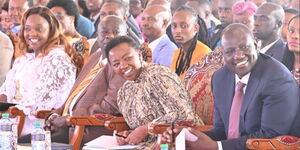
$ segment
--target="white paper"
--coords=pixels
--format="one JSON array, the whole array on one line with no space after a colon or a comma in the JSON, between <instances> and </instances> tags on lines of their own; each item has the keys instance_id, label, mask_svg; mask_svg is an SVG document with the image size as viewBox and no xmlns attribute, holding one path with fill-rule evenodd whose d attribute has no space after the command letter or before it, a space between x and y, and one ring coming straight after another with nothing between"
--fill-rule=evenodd
<instances>
[{"instance_id":1,"label":"white paper","mask_svg":"<svg viewBox=\"0 0 300 150\"><path fill-rule=\"evenodd\" d=\"M120 146L118 145L116 137L112 136L103 135L85 144L86 146L83 147L83 150L101 150L118 149L133 149L137 147L137 145L124 145Z\"/></svg>"},{"instance_id":2,"label":"white paper","mask_svg":"<svg viewBox=\"0 0 300 150\"><path fill-rule=\"evenodd\" d=\"M198 137L191 133L190 133L188 129L184 128L177 136L175 142L175 146L176 150L185 150L186 148L186 142L184 141L191 141L193 142L197 140L198 138Z\"/></svg>"}]
</instances>

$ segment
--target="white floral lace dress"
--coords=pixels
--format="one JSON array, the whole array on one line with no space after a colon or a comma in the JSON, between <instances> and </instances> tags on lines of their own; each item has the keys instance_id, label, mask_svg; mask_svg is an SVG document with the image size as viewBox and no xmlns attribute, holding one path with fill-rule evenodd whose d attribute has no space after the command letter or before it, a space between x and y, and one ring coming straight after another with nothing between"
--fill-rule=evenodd
<instances>
[{"instance_id":1,"label":"white floral lace dress","mask_svg":"<svg viewBox=\"0 0 300 150\"><path fill-rule=\"evenodd\" d=\"M18 103L17 108L22 109L27 116L25 120L25 124L23 129L22 134L23 135L29 134L33 126L32 124L36 121L44 121L39 119L35 118L35 113L39 110L50 110L54 108L57 108L63 105L74 83L76 78L76 67L72 63L70 58L64 51L63 47L58 46L53 49L45 56L37 56L36 58L34 53L29 53L17 59L16 60L11 70L7 73L6 79L4 83L0 89L0 94L3 94L7 96L7 101L11 103Z\"/></svg>"}]
</instances>

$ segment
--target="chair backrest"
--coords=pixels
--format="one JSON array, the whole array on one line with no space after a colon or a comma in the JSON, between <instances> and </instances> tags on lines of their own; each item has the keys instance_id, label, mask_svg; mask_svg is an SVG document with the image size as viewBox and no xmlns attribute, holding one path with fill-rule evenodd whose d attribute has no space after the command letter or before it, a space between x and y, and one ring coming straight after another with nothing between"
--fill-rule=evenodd
<instances>
[{"instance_id":1,"label":"chair backrest","mask_svg":"<svg viewBox=\"0 0 300 150\"><path fill-rule=\"evenodd\" d=\"M143 60L150 63L152 62L152 52L150 48L149 49L149 44L146 42L145 42L141 45L140 49L142 53Z\"/></svg>"},{"instance_id":2,"label":"chair backrest","mask_svg":"<svg viewBox=\"0 0 300 150\"><path fill-rule=\"evenodd\" d=\"M13 60L14 60L19 57L26 53L24 50L22 51L19 46L20 42L20 41L19 37L10 30L8 30L8 34L12 41L13 42L14 50Z\"/></svg>"},{"instance_id":3,"label":"chair backrest","mask_svg":"<svg viewBox=\"0 0 300 150\"><path fill-rule=\"evenodd\" d=\"M224 65L223 56L222 52L220 51L214 51L209 53L200 61L189 68L185 76L184 80L187 91L189 91L190 96L194 106L195 112L203 121L205 125L212 125L213 123L213 116L214 106L213 97L211 89L211 78L214 72L220 68Z\"/></svg>"},{"instance_id":4,"label":"chair backrest","mask_svg":"<svg viewBox=\"0 0 300 150\"><path fill-rule=\"evenodd\" d=\"M292 136L280 136L270 139L248 139L246 144L248 149L253 150L295 150L300 149L300 138Z\"/></svg>"}]
</instances>

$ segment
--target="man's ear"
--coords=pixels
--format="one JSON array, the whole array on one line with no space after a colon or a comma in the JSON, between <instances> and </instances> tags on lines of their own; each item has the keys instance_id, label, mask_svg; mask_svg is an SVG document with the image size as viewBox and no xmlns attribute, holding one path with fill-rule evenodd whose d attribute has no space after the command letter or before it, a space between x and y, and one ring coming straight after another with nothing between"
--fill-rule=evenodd
<instances>
[{"instance_id":1,"label":"man's ear","mask_svg":"<svg viewBox=\"0 0 300 150\"><path fill-rule=\"evenodd\" d=\"M128 20L128 16L126 15L124 15L124 18L123 18L125 22Z\"/></svg>"},{"instance_id":2,"label":"man's ear","mask_svg":"<svg viewBox=\"0 0 300 150\"><path fill-rule=\"evenodd\" d=\"M166 28L168 27L170 20L167 19L163 19L163 27Z\"/></svg>"},{"instance_id":3,"label":"man's ear","mask_svg":"<svg viewBox=\"0 0 300 150\"><path fill-rule=\"evenodd\" d=\"M194 29L195 33L199 31L199 24L197 23L195 23L194 27L195 31Z\"/></svg>"},{"instance_id":4,"label":"man's ear","mask_svg":"<svg viewBox=\"0 0 300 150\"><path fill-rule=\"evenodd\" d=\"M209 15L210 17L210 12L209 11L205 11L205 19L208 19Z\"/></svg>"},{"instance_id":5,"label":"man's ear","mask_svg":"<svg viewBox=\"0 0 300 150\"><path fill-rule=\"evenodd\" d=\"M283 25L283 22L281 21L277 21L276 26L279 30Z\"/></svg>"}]
</instances>

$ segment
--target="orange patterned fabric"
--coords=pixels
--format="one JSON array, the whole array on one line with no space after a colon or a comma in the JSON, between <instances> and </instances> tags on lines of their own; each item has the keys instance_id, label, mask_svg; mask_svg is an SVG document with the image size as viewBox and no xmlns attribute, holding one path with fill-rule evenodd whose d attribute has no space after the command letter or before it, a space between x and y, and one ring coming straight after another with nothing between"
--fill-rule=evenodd
<instances>
[{"instance_id":1,"label":"orange patterned fabric","mask_svg":"<svg viewBox=\"0 0 300 150\"><path fill-rule=\"evenodd\" d=\"M205 125L213 125L214 104L212 91L211 90L211 79L214 72L223 66L224 62L223 59L222 52L218 51L213 51L215 52L211 52L204 57L201 62L199 62L192 66L187 72L185 77L185 81L186 87L189 92L192 101L194 106L195 112L203 121Z\"/></svg>"},{"instance_id":2,"label":"orange patterned fabric","mask_svg":"<svg viewBox=\"0 0 300 150\"><path fill-rule=\"evenodd\" d=\"M213 123L213 117L214 107L213 96L211 90L211 79L212 75L216 69L212 69L207 72L201 73L200 73L192 80L190 86L190 90L189 88L191 98L193 102L195 111L202 119L206 125L212 125Z\"/></svg>"}]
</instances>

